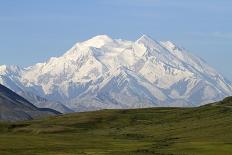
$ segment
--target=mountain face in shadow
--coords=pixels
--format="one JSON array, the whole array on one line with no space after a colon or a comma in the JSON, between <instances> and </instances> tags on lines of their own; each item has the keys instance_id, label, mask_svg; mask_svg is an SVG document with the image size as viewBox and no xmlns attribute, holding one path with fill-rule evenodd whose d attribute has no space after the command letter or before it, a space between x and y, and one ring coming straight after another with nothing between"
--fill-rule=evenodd
<instances>
[{"instance_id":1,"label":"mountain face in shadow","mask_svg":"<svg viewBox=\"0 0 232 155\"><path fill-rule=\"evenodd\" d=\"M0 85L0 121L10 121L29 120L35 118L41 117L45 117L47 116L61 114L55 110L43 108L38 108L22 97L15 93L9 89L2 85Z\"/></svg>"}]
</instances>

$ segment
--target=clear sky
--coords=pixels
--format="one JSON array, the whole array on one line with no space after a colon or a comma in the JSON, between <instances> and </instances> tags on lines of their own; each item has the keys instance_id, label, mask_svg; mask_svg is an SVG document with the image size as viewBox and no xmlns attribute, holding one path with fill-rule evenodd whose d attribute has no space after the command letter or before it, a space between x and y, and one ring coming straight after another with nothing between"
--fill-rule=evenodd
<instances>
[{"instance_id":1,"label":"clear sky","mask_svg":"<svg viewBox=\"0 0 232 155\"><path fill-rule=\"evenodd\" d=\"M232 0L40 0L36 1L28 0L0 0L0 64L15 64L21 66L28 66L35 63L46 61L49 57L61 55L75 43L100 34L106 34L114 38L120 38L124 39L135 40L143 34L146 34L157 40L170 40L184 47L193 53L203 58L212 66L229 79L232 80L232 7Z\"/></svg>"}]
</instances>

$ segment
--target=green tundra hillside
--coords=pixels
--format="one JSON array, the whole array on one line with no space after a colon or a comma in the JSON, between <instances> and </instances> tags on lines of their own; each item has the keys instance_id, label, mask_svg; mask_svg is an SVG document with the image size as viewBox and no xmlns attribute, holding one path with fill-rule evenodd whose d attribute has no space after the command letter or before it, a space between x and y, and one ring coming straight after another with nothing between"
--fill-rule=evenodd
<instances>
[{"instance_id":1,"label":"green tundra hillside","mask_svg":"<svg viewBox=\"0 0 232 155\"><path fill-rule=\"evenodd\" d=\"M196 108L155 108L127 110L104 110L95 112L77 113L51 117L46 119L23 122L15 123L0 123L0 155L81 155L228 155L232 154L232 98L227 98L223 101Z\"/></svg>"}]
</instances>

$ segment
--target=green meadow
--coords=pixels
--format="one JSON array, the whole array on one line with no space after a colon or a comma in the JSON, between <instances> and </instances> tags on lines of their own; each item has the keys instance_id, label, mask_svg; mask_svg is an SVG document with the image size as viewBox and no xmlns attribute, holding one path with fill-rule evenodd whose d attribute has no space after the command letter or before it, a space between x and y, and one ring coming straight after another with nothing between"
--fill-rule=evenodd
<instances>
[{"instance_id":1,"label":"green meadow","mask_svg":"<svg viewBox=\"0 0 232 155\"><path fill-rule=\"evenodd\" d=\"M154 108L126 110L104 110L93 112L74 113L41 119L14 123L0 123L0 155L90 155L232 155L232 98L227 98L221 102L195 108Z\"/></svg>"}]
</instances>

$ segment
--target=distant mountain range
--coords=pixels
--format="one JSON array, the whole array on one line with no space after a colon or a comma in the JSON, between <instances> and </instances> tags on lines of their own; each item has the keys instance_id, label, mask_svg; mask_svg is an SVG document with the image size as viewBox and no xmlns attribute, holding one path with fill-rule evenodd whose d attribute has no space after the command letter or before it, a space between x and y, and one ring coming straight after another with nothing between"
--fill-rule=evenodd
<instances>
[{"instance_id":1,"label":"distant mountain range","mask_svg":"<svg viewBox=\"0 0 232 155\"><path fill-rule=\"evenodd\" d=\"M183 48L179 47L170 41L164 42L156 41L145 35L144 35L134 42L120 39L113 39L105 35L99 35L86 41L77 43L63 55L59 57L52 57L46 62L36 64L26 68L22 68L15 66L0 66L0 83L11 89L39 107L52 108L61 112L84 111L88 111L101 109L124 108L132 108L182 106L199 106L210 102L217 101L227 96L232 95L232 86L231 82L227 80L214 69L201 59L189 53Z\"/></svg>"},{"instance_id":2,"label":"distant mountain range","mask_svg":"<svg viewBox=\"0 0 232 155\"><path fill-rule=\"evenodd\" d=\"M25 120L29 120L35 118L43 117L48 116L60 114L60 113L54 110L50 109L44 109L38 108L36 107L25 99L15 93L7 88L1 85L0 86L0 121L12 121Z\"/></svg>"}]
</instances>

